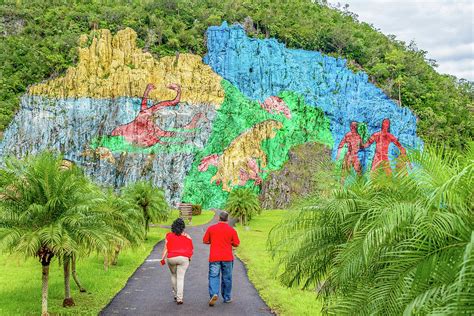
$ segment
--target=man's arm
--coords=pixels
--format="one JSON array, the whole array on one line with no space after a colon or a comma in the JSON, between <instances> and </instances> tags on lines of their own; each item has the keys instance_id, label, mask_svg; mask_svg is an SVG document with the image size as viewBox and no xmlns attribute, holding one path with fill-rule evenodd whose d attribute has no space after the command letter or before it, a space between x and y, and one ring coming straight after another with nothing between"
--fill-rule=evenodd
<instances>
[{"instance_id":1,"label":"man's arm","mask_svg":"<svg viewBox=\"0 0 474 316\"><path fill-rule=\"evenodd\" d=\"M209 230L210 229L206 230L206 232L203 238L203 243L206 244L210 244L210 237Z\"/></svg>"},{"instance_id":2,"label":"man's arm","mask_svg":"<svg viewBox=\"0 0 474 316\"><path fill-rule=\"evenodd\" d=\"M375 134L373 134L365 144L361 144L363 145L360 147L365 148L366 148L370 146L375 140Z\"/></svg>"},{"instance_id":3,"label":"man's arm","mask_svg":"<svg viewBox=\"0 0 474 316\"><path fill-rule=\"evenodd\" d=\"M402 155L406 155L406 151L405 149L398 140L393 134L390 134L391 138L391 141L397 146L400 151Z\"/></svg>"},{"instance_id":4,"label":"man's arm","mask_svg":"<svg viewBox=\"0 0 474 316\"><path fill-rule=\"evenodd\" d=\"M194 253L194 246L191 238L190 237L191 245L191 257ZM192 258L188 259L191 260L191 259Z\"/></svg>"},{"instance_id":5,"label":"man's arm","mask_svg":"<svg viewBox=\"0 0 474 316\"><path fill-rule=\"evenodd\" d=\"M339 158L341 151L344 146L344 145L346 142L346 136L344 136L340 143L338 147L338 149L336 157L336 161L340 159Z\"/></svg>"},{"instance_id":6,"label":"man's arm","mask_svg":"<svg viewBox=\"0 0 474 316\"><path fill-rule=\"evenodd\" d=\"M238 247L240 245L240 241L236 230L234 229L233 228L232 244L233 247Z\"/></svg>"}]
</instances>

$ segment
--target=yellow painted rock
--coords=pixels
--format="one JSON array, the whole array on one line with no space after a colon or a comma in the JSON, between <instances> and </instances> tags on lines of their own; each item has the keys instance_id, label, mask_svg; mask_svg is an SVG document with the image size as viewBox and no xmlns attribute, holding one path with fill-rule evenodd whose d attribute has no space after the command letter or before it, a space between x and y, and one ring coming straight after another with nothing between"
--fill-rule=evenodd
<instances>
[{"instance_id":1,"label":"yellow painted rock","mask_svg":"<svg viewBox=\"0 0 474 316\"><path fill-rule=\"evenodd\" d=\"M82 156L106 161L112 164L113 164L117 163L112 153L108 148L104 147L97 147L96 149L92 149L88 148L87 149L83 151Z\"/></svg>"},{"instance_id":2,"label":"yellow painted rock","mask_svg":"<svg viewBox=\"0 0 474 316\"><path fill-rule=\"evenodd\" d=\"M267 157L261 147L261 144L263 140L275 137L277 130L281 129L284 125L280 122L275 120L267 120L257 124L247 131L236 137L219 158L217 173L212 177L211 182L222 182L224 191L231 191L231 187L238 185L240 180L240 169L250 173L251 171L248 166L248 160L252 158L260 161L260 167L265 167L267 162Z\"/></svg>"},{"instance_id":3,"label":"yellow painted rock","mask_svg":"<svg viewBox=\"0 0 474 316\"><path fill-rule=\"evenodd\" d=\"M192 54L182 54L155 59L150 53L144 52L136 46L137 33L133 30L127 27L113 36L109 30L104 29L96 31L89 36L82 35L79 40L79 61L77 65L68 69L65 75L33 86L29 90L29 94L61 98L76 97L111 98L123 96L134 97L142 97L145 88L148 83L153 83L156 89L151 92L149 98L159 101L175 98L175 92L165 87L169 84L176 83L182 86L181 102L185 102L197 104L212 104L219 108L224 98L224 92L221 86L221 77L212 71L210 67L203 63L200 56Z\"/></svg>"}]
</instances>

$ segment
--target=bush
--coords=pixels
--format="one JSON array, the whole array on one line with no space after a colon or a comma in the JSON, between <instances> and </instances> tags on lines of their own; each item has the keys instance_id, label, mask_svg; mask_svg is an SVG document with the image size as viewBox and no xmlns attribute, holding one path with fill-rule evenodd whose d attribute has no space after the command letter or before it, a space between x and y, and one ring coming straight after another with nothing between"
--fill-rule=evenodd
<instances>
[{"instance_id":1,"label":"bush","mask_svg":"<svg viewBox=\"0 0 474 316\"><path fill-rule=\"evenodd\" d=\"M252 217L256 215L261 213L261 206L257 194L248 188L238 188L233 190L229 195L226 205L226 209L232 217L238 218L241 224L245 226Z\"/></svg>"},{"instance_id":2,"label":"bush","mask_svg":"<svg viewBox=\"0 0 474 316\"><path fill-rule=\"evenodd\" d=\"M283 271L279 278L288 286L297 285L318 290L324 297L325 311L330 314L342 315L474 315L474 219L474 143L464 152L459 154L441 147L425 147L423 152L409 154L410 160L415 166L408 173L403 169L388 178L382 173L359 179L332 191L329 196L318 196L299 211L291 215L272 230L269 240L270 248L278 259Z\"/></svg>"},{"instance_id":3,"label":"bush","mask_svg":"<svg viewBox=\"0 0 474 316\"><path fill-rule=\"evenodd\" d=\"M196 216L201 215L202 211L202 206L198 204L194 205L193 203L192 208L192 216Z\"/></svg>"}]
</instances>

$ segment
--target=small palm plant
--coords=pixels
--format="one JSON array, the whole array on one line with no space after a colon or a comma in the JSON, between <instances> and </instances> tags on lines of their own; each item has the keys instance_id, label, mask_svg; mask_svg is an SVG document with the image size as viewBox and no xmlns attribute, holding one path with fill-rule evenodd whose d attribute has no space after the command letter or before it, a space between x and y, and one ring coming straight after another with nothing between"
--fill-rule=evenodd
<instances>
[{"instance_id":1,"label":"small palm plant","mask_svg":"<svg viewBox=\"0 0 474 316\"><path fill-rule=\"evenodd\" d=\"M123 199L142 212L144 226L145 228L145 239L147 238L147 234L149 230L149 226L150 222L157 223L161 221L165 221L168 217L170 212L169 206L165 198L164 191L159 188L154 186L150 181L139 181L124 187L122 194Z\"/></svg>"},{"instance_id":2,"label":"small palm plant","mask_svg":"<svg viewBox=\"0 0 474 316\"><path fill-rule=\"evenodd\" d=\"M335 189L330 196L317 199L272 230L268 245L284 269L281 278L285 284L316 288L325 298L326 311L335 314L379 315L424 314L454 315L474 313L474 229L474 143L470 148L461 154L438 148L427 148L421 153L410 154L410 159L416 167L408 173L403 170L388 178L384 175L375 175L367 179L359 179L343 188Z\"/></svg>"},{"instance_id":3,"label":"small palm plant","mask_svg":"<svg viewBox=\"0 0 474 316\"><path fill-rule=\"evenodd\" d=\"M28 158L22 161L11 159L6 161L6 167L0 170L0 176L2 180L0 184L0 248L5 249L13 253L20 253L30 257L37 257L42 265L42 315L48 315L48 284L50 264L54 257L69 263L69 258L86 248L97 249L104 247L115 235L105 222L97 220L96 214L90 210L89 203L88 179L83 176L79 169L75 167L67 169L61 168L62 158L49 153L44 153L34 157ZM69 267L65 264L65 284L67 304L71 304L72 299L67 291L69 287Z\"/></svg>"},{"instance_id":4,"label":"small palm plant","mask_svg":"<svg viewBox=\"0 0 474 316\"><path fill-rule=\"evenodd\" d=\"M246 226L249 220L254 216L261 213L261 209L260 202L256 193L249 188L236 188L230 192L225 208L229 211L229 213L232 217L239 218L240 223L245 226Z\"/></svg>"},{"instance_id":5,"label":"small palm plant","mask_svg":"<svg viewBox=\"0 0 474 316\"><path fill-rule=\"evenodd\" d=\"M101 212L101 216L104 216L103 220L110 224L112 228L120 237L109 244L109 247L103 250L104 256L104 268L107 269L110 264L115 265L117 264L118 256L121 250L126 247L133 247L141 244L145 237L145 232L144 219L142 214L142 210L140 210L128 201L122 198L110 189L100 193L100 196L96 202L96 206Z\"/></svg>"}]
</instances>

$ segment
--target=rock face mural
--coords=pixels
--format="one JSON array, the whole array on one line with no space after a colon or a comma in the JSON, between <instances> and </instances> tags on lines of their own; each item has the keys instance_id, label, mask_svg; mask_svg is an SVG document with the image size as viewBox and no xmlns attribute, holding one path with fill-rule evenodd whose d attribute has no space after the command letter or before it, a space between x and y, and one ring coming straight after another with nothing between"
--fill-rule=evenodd
<instances>
[{"instance_id":1,"label":"rock face mural","mask_svg":"<svg viewBox=\"0 0 474 316\"><path fill-rule=\"evenodd\" d=\"M62 76L31 87L21 100L21 107L0 145L0 156L33 154L45 149L59 150L69 159L84 167L87 173L98 182L116 187L141 179L147 179L164 189L169 202L174 205L182 201L201 204L205 207L222 207L231 188L248 185L258 191L271 171L280 170L288 159L288 153L293 147L308 143L320 143L331 147L333 158L349 149L346 161L351 161L358 171L369 170L376 146L375 165L383 163L386 170L391 170L386 161L409 148L418 147L421 143L416 134L416 119L408 109L399 107L368 81L364 73L355 74L345 66L345 61L313 52L286 48L275 40L248 39L242 27L224 25L212 27L207 31L208 53L204 58L188 53L156 59L136 46L136 33L128 28L113 35L107 30L97 31L79 39L79 62ZM365 133L358 140L346 137L352 121Z\"/></svg>"}]
</instances>

